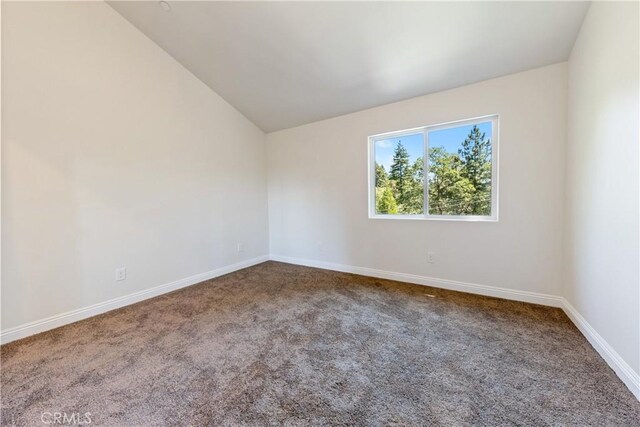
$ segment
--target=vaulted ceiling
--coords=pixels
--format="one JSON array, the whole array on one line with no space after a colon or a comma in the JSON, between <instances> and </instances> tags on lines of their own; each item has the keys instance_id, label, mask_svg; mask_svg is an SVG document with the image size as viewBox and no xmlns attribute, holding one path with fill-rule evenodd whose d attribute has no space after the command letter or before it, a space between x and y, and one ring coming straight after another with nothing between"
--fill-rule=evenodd
<instances>
[{"instance_id":1,"label":"vaulted ceiling","mask_svg":"<svg viewBox=\"0 0 640 427\"><path fill-rule=\"evenodd\" d=\"M380 105L567 60L589 4L585 2L215 2L168 1L170 11L155 1L116 1L109 4L205 83L266 132L287 128Z\"/></svg>"}]
</instances>

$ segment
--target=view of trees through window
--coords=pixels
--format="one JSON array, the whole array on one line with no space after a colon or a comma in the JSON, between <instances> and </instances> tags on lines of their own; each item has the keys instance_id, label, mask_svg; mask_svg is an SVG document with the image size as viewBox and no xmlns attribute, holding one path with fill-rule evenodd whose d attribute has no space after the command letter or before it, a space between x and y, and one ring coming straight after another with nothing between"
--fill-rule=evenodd
<instances>
[{"instance_id":1,"label":"view of trees through window","mask_svg":"<svg viewBox=\"0 0 640 427\"><path fill-rule=\"evenodd\" d=\"M427 130L429 142L428 165L428 203L429 215L468 215L491 216L492 144L492 121L434 130ZM375 205L377 214L422 215L425 208L424 191L424 132L377 140L374 145L375 155Z\"/></svg>"},{"instance_id":2,"label":"view of trees through window","mask_svg":"<svg viewBox=\"0 0 640 427\"><path fill-rule=\"evenodd\" d=\"M421 132L416 134L376 141L375 145L376 205L377 214L424 214L424 134Z\"/></svg>"}]
</instances>

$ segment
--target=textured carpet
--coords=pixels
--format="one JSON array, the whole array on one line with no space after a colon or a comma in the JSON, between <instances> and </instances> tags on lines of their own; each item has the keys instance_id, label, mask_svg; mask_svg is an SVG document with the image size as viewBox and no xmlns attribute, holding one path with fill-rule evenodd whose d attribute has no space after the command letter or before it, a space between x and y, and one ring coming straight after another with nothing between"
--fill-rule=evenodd
<instances>
[{"instance_id":1,"label":"textured carpet","mask_svg":"<svg viewBox=\"0 0 640 427\"><path fill-rule=\"evenodd\" d=\"M273 262L266 263L1 347L2 425L41 425L57 412L82 421L88 412L92 425L142 426L179 425L448 425L481 425L576 426L639 425L640 405L562 312L557 309Z\"/></svg>"}]
</instances>

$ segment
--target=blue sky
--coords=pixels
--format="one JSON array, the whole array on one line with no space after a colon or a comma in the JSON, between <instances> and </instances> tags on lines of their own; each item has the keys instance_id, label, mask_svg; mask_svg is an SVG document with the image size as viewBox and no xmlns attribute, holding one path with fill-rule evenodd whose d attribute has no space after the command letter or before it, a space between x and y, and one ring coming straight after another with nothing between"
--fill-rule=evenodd
<instances>
[{"instance_id":1,"label":"blue sky","mask_svg":"<svg viewBox=\"0 0 640 427\"><path fill-rule=\"evenodd\" d=\"M422 132L416 134L376 141L375 151L376 157L376 162L384 166L386 171L389 172L393 159L393 153L398 142L401 141L409 153L412 163L423 154L424 145ZM444 147L448 152L457 153L459 147L471 130L474 125L468 125L440 130L430 131L429 136L430 147ZM492 138L491 127L491 122L485 122L477 125L481 132L485 132L487 140Z\"/></svg>"},{"instance_id":2,"label":"blue sky","mask_svg":"<svg viewBox=\"0 0 640 427\"><path fill-rule=\"evenodd\" d=\"M376 162L384 166L386 171L389 172L393 159L394 150L400 140L410 155L410 162L413 163L417 158L422 157L424 149L423 133L418 133L420 134L408 135L397 138L392 138L376 141L375 148Z\"/></svg>"}]
</instances>

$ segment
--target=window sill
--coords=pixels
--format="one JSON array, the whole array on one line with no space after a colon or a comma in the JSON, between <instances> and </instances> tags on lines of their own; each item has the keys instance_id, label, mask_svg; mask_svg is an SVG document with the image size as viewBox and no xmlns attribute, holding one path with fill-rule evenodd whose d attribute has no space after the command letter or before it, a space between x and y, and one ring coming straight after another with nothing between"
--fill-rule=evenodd
<instances>
[{"instance_id":1,"label":"window sill","mask_svg":"<svg viewBox=\"0 0 640 427\"><path fill-rule=\"evenodd\" d=\"M413 215L369 215L369 219L380 220L407 220L416 221L414 220L423 221L446 221L469 222L491 222L498 223L498 217L470 216L435 216Z\"/></svg>"}]
</instances>

